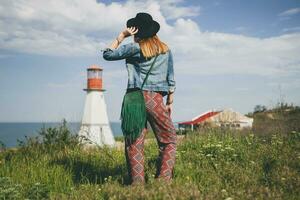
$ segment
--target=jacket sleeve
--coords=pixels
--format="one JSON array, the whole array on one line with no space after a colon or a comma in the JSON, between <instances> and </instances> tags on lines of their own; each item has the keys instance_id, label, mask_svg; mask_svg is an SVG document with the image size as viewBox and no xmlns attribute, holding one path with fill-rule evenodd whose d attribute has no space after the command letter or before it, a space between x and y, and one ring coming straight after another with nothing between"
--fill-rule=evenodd
<instances>
[{"instance_id":1,"label":"jacket sleeve","mask_svg":"<svg viewBox=\"0 0 300 200\"><path fill-rule=\"evenodd\" d=\"M168 69L167 72L167 80L169 87L169 92L174 92L176 88L176 86L174 76L173 60L173 57L171 51L169 51Z\"/></svg>"},{"instance_id":2,"label":"jacket sleeve","mask_svg":"<svg viewBox=\"0 0 300 200\"><path fill-rule=\"evenodd\" d=\"M106 49L102 50L103 52L103 58L106 60L111 61L124 59L130 57L134 55L140 51L138 47L136 45L138 44L131 43L127 43L129 44L122 45L116 49L104 48Z\"/></svg>"}]
</instances>

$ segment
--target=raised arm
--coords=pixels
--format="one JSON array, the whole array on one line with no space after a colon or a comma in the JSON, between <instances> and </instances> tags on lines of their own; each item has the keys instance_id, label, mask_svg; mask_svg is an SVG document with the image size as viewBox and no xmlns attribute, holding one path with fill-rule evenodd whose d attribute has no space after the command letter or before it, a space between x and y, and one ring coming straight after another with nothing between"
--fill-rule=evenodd
<instances>
[{"instance_id":1,"label":"raised arm","mask_svg":"<svg viewBox=\"0 0 300 200\"><path fill-rule=\"evenodd\" d=\"M131 28L127 28L120 33L117 38L113 41L109 47L111 49L117 49L117 48L122 42L125 38L135 34L138 32L138 29L134 27L129 27Z\"/></svg>"},{"instance_id":2,"label":"raised arm","mask_svg":"<svg viewBox=\"0 0 300 200\"><path fill-rule=\"evenodd\" d=\"M134 28L136 27L130 27L132 28L127 28L119 34L117 38L114 40L113 41L110 46L104 49L103 54L103 58L106 60L118 60L123 59L137 53L136 49L134 49L134 44L123 45L119 47L119 46L125 38L126 38L137 33L138 29Z\"/></svg>"}]
</instances>

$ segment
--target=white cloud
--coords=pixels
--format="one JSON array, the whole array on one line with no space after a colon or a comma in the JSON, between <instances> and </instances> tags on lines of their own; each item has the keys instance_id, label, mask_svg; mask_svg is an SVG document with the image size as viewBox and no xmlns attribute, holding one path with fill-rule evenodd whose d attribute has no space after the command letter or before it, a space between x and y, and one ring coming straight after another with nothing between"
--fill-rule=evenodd
<instances>
[{"instance_id":1,"label":"white cloud","mask_svg":"<svg viewBox=\"0 0 300 200\"><path fill-rule=\"evenodd\" d=\"M135 16L136 13L142 11L150 12L160 22L163 27L169 28L162 13L172 18L190 16L196 15L198 8L175 6L182 1L173 2L168 0L160 2L146 1L148 2L130 0L123 4L119 3L103 4L105 3L97 3L96 0L87 0L83 2L79 0L63 0L65 1L52 0L48 1L22 0L11 1L7 0L1 2L0 9L0 44L2 49L6 49L29 53L45 54L52 55L94 55L98 48L104 47L112 36L117 34L125 25L126 20Z\"/></svg>"},{"instance_id":2,"label":"white cloud","mask_svg":"<svg viewBox=\"0 0 300 200\"><path fill-rule=\"evenodd\" d=\"M240 32L244 32L248 30L249 30L249 28L244 26L239 26L235 28L235 31Z\"/></svg>"},{"instance_id":3,"label":"white cloud","mask_svg":"<svg viewBox=\"0 0 300 200\"><path fill-rule=\"evenodd\" d=\"M300 34L296 33L263 39L254 37L248 37L243 35L203 31L195 21L186 17L199 15L200 7L183 6L183 0L145 1L129 0L123 3L114 3L108 4L98 3L94 0L87 0L83 2L79 0L66 0L62 1L54 0L45 1L25 0L18 0L12 1L6 0L0 4L0 45L2 49L28 53L61 56L92 56L99 55L99 50L104 47L124 28L127 19L135 16L137 12L149 12L161 25L159 36L168 43L173 51L175 60L175 66L178 73L191 74L247 74L270 75L284 75L300 71L300 60L299 56L300 50ZM297 9L282 12L281 16L298 13ZM169 19L174 19L174 24L170 23Z\"/></svg>"},{"instance_id":4,"label":"white cloud","mask_svg":"<svg viewBox=\"0 0 300 200\"><path fill-rule=\"evenodd\" d=\"M293 9L289 9L278 14L280 15L277 16L284 17L295 15L299 13L300 13L300 8L291 8Z\"/></svg>"},{"instance_id":5,"label":"white cloud","mask_svg":"<svg viewBox=\"0 0 300 200\"><path fill-rule=\"evenodd\" d=\"M282 32L300 32L300 26L295 27L287 28L282 29Z\"/></svg>"},{"instance_id":6,"label":"white cloud","mask_svg":"<svg viewBox=\"0 0 300 200\"><path fill-rule=\"evenodd\" d=\"M166 18L167 19L175 19L181 17L190 17L199 15L200 11L200 7L198 6L187 6L183 7L178 5L183 2L185 2L182 0L165 0L160 2L160 7L163 14Z\"/></svg>"},{"instance_id":7,"label":"white cloud","mask_svg":"<svg viewBox=\"0 0 300 200\"><path fill-rule=\"evenodd\" d=\"M203 32L197 33L198 30L195 30L195 34L191 34L185 37L177 36L172 39L171 43L180 56L175 60L180 73L191 74L233 74L246 74L269 75L281 75L289 73L293 70L300 71L300 60L297 55L300 51L300 34L295 34L285 35L278 37L268 38L264 39L247 37L245 36L221 33Z\"/></svg>"}]
</instances>

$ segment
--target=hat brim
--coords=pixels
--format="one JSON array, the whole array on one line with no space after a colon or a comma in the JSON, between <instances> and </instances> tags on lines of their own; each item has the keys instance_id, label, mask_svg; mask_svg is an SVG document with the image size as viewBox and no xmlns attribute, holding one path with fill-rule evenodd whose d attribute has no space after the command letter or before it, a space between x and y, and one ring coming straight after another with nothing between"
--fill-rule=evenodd
<instances>
[{"instance_id":1,"label":"hat brim","mask_svg":"<svg viewBox=\"0 0 300 200\"><path fill-rule=\"evenodd\" d=\"M135 35L141 39L151 37L153 36L159 31L160 27L159 23L158 22L153 20L151 24L151 25L140 28L141 25L140 25L136 19L137 18L132 18L128 20L126 24L128 28L131 27L135 27L139 28L139 30Z\"/></svg>"}]
</instances>

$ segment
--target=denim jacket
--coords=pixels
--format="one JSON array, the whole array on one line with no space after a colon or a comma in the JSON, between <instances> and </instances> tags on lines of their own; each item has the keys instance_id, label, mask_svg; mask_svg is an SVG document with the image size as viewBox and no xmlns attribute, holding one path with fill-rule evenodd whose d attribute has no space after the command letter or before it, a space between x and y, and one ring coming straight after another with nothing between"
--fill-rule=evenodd
<instances>
[{"instance_id":1,"label":"denim jacket","mask_svg":"<svg viewBox=\"0 0 300 200\"><path fill-rule=\"evenodd\" d=\"M151 65L155 57L147 59L142 55L141 50L138 43L130 43L121 46L117 49L113 49L107 48L103 50L103 58L109 61L125 59L128 76L128 80L127 89L134 88L140 88ZM164 96L165 95L170 92L174 92L176 87L175 86L174 74L173 63L173 59L172 54L170 49L164 54L159 54L148 77L148 78L143 87L143 90L158 91L162 92Z\"/></svg>"}]
</instances>

